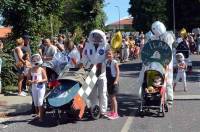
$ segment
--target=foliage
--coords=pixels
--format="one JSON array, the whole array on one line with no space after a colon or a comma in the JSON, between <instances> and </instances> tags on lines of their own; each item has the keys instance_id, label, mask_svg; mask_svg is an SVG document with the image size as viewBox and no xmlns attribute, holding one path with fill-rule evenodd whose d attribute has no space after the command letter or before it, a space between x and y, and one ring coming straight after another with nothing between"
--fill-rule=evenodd
<instances>
[{"instance_id":1,"label":"foliage","mask_svg":"<svg viewBox=\"0 0 200 132\"><path fill-rule=\"evenodd\" d=\"M133 24L135 29L138 30L148 31L149 30L151 25L155 20L159 20L163 22L164 22L167 27L168 31L173 29L173 0L130 0L130 4L131 6L129 9L129 14L130 14L134 17L134 21ZM198 0L191 0L193 1L185 0L186 1L180 0L174 0L175 14L175 25L177 30L179 30L183 28L183 27L191 31L194 28L199 27L200 16L199 16L198 12L200 12L200 1Z\"/></svg>"},{"instance_id":2,"label":"foliage","mask_svg":"<svg viewBox=\"0 0 200 132\"><path fill-rule=\"evenodd\" d=\"M83 36L83 32L81 28L79 27L77 27L74 32L75 32L74 38L74 42L76 45L80 43L80 39L81 40Z\"/></svg>"},{"instance_id":3,"label":"foliage","mask_svg":"<svg viewBox=\"0 0 200 132\"><path fill-rule=\"evenodd\" d=\"M22 36L22 35L27 34L30 36L44 36L48 37L52 35L51 28L51 22L52 24L54 33L58 33L59 29L62 25L60 20L59 17L62 13L63 3L64 0L53 0L55 1L49 0L41 0L43 1L37 0L2 0L0 9L3 17L4 18L3 23L4 26L12 26L12 38L15 39ZM37 42L33 42L37 44L39 43Z\"/></svg>"},{"instance_id":4,"label":"foliage","mask_svg":"<svg viewBox=\"0 0 200 132\"><path fill-rule=\"evenodd\" d=\"M95 28L103 29L104 27L105 15L102 9L103 7L103 0L75 0L77 1L71 0L67 0L67 1L65 4L65 9L63 17L64 25L65 25L64 27L68 29L70 32L74 32L77 27L80 27L85 35L86 35L92 30Z\"/></svg>"},{"instance_id":5,"label":"foliage","mask_svg":"<svg viewBox=\"0 0 200 132\"><path fill-rule=\"evenodd\" d=\"M176 29L179 30L183 28L183 27L190 31L194 28L199 27L200 16L198 12L200 12L200 1L198 0L179 0L174 0L175 4L174 6L175 8L175 17ZM169 27L171 29L173 29L173 0L167 0L168 3L167 4L168 11Z\"/></svg>"},{"instance_id":6,"label":"foliage","mask_svg":"<svg viewBox=\"0 0 200 132\"><path fill-rule=\"evenodd\" d=\"M152 23L157 20L161 21L165 23L167 22L167 18L166 11L167 13L166 6L166 0L130 0L130 4L131 6L128 11L133 17L134 19L134 28L138 31L145 31L145 32L150 30L151 26Z\"/></svg>"},{"instance_id":7,"label":"foliage","mask_svg":"<svg viewBox=\"0 0 200 132\"><path fill-rule=\"evenodd\" d=\"M9 55L11 54L1 52L0 55L0 59L1 57L3 64L2 62L1 76L2 82L2 86L5 87L6 85L10 85L17 84L17 77L14 70L13 71L14 64L14 60L12 56L13 55Z\"/></svg>"},{"instance_id":8,"label":"foliage","mask_svg":"<svg viewBox=\"0 0 200 132\"><path fill-rule=\"evenodd\" d=\"M49 37L55 35L53 34L58 34L59 30L59 29L62 25L60 18L61 14L62 14L63 4L64 0L34 0L1 0L1 2L0 11L4 19L3 20L3 25L6 26L12 26L12 32L11 37L14 41L17 38L21 37L25 34L27 34L32 37L31 38L31 45L33 48L33 52L37 52L36 48L38 44L40 39L38 38L43 37Z\"/></svg>"}]
</instances>

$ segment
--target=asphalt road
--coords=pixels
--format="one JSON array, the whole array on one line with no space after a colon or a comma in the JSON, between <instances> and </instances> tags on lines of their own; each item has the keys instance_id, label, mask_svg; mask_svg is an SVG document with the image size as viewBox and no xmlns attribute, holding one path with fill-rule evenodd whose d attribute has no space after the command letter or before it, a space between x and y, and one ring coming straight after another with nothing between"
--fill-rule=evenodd
<instances>
[{"instance_id":1,"label":"asphalt road","mask_svg":"<svg viewBox=\"0 0 200 132\"><path fill-rule=\"evenodd\" d=\"M200 123L200 114L199 110L200 106L199 100L175 100L173 106L166 115L165 117L157 117L154 113L150 113L143 117L137 116L136 112L138 105L137 95L138 91L139 84L137 81L141 67L140 61L134 61L134 63L123 64L120 66L121 72L120 85L120 89L118 97L119 109L120 118L116 120L110 120L103 118L96 120L91 120L90 118L86 118L81 121L77 121L73 119L63 116L63 117L59 125L57 123L52 113L48 113L43 123L39 123L33 120L33 116L29 114L16 116L7 121L3 124L6 128L0 128L0 132L55 132L118 132L199 132L200 130L199 121ZM186 93L182 91L182 86L178 84L176 95L188 95L193 94L200 95L199 85L200 79L200 74L197 67L195 71L195 78L193 78L194 74L188 75L188 85L189 91Z\"/></svg>"}]
</instances>

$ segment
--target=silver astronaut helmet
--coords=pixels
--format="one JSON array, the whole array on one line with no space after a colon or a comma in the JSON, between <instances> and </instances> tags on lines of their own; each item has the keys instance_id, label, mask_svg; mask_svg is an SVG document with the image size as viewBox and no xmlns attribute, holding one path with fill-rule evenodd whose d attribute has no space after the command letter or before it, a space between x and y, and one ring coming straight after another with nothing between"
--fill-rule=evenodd
<instances>
[{"instance_id":1,"label":"silver astronaut helmet","mask_svg":"<svg viewBox=\"0 0 200 132\"><path fill-rule=\"evenodd\" d=\"M105 45L107 41L106 40L106 36L104 32L100 30L96 29L92 31L91 32L89 35L89 40L88 38L89 43L91 43L95 45L95 48L97 46L98 47L100 45Z\"/></svg>"},{"instance_id":2,"label":"silver astronaut helmet","mask_svg":"<svg viewBox=\"0 0 200 132\"><path fill-rule=\"evenodd\" d=\"M177 53L176 56L176 60L179 62L181 62L185 60L185 58L183 54L181 53Z\"/></svg>"},{"instance_id":3,"label":"silver astronaut helmet","mask_svg":"<svg viewBox=\"0 0 200 132\"><path fill-rule=\"evenodd\" d=\"M159 21L155 21L152 25L151 27L152 33L156 36L154 37L159 37L160 36L166 32L166 28L164 24L163 23Z\"/></svg>"}]
</instances>

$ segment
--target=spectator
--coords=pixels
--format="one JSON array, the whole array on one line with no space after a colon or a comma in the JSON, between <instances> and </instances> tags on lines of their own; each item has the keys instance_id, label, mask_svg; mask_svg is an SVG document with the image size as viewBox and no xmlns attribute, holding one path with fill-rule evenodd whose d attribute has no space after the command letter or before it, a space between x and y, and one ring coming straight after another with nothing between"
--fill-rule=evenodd
<instances>
[{"instance_id":1,"label":"spectator","mask_svg":"<svg viewBox=\"0 0 200 132\"><path fill-rule=\"evenodd\" d=\"M198 34L197 37L197 41L198 51L197 51L199 55L200 53L200 34Z\"/></svg>"},{"instance_id":2,"label":"spectator","mask_svg":"<svg viewBox=\"0 0 200 132\"><path fill-rule=\"evenodd\" d=\"M79 52L82 58L82 53L85 43L85 38L82 38L79 44L78 43L78 47L77 47Z\"/></svg>"},{"instance_id":3,"label":"spectator","mask_svg":"<svg viewBox=\"0 0 200 132\"><path fill-rule=\"evenodd\" d=\"M50 40L51 39L45 39L44 42L45 48L44 53L42 57L44 62L50 61L54 58L53 57L57 52L57 48L53 45L52 44Z\"/></svg>"},{"instance_id":4,"label":"spectator","mask_svg":"<svg viewBox=\"0 0 200 132\"><path fill-rule=\"evenodd\" d=\"M64 44L64 36L60 34L58 37L58 43L62 45Z\"/></svg>"},{"instance_id":5,"label":"spectator","mask_svg":"<svg viewBox=\"0 0 200 132\"><path fill-rule=\"evenodd\" d=\"M24 54L27 53L31 56L31 52L30 43L30 37L31 36L25 35L22 37L24 41L24 47L23 45L22 50Z\"/></svg>"},{"instance_id":6,"label":"spectator","mask_svg":"<svg viewBox=\"0 0 200 132\"><path fill-rule=\"evenodd\" d=\"M25 63L24 68L23 75L24 73L24 78L26 78L29 70L32 66L30 61L30 57L28 53L27 53L23 55L23 60L27 63Z\"/></svg>"},{"instance_id":7,"label":"spectator","mask_svg":"<svg viewBox=\"0 0 200 132\"><path fill-rule=\"evenodd\" d=\"M61 52L64 51L64 44L62 42L60 42L55 38L52 40L52 44L57 47L57 48ZM61 37L62 38L62 37ZM61 41L61 40L60 41Z\"/></svg>"},{"instance_id":8,"label":"spectator","mask_svg":"<svg viewBox=\"0 0 200 132\"><path fill-rule=\"evenodd\" d=\"M121 61L124 62L128 61L129 53L129 46L128 39L126 36L126 38L122 40L122 45L121 54L122 52L121 57Z\"/></svg>"},{"instance_id":9,"label":"spectator","mask_svg":"<svg viewBox=\"0 0 200 132\"><path fill-rule=\"evenodd\" d=\"M21 38L17 39L16 42L17 46L14 50L14 55L16 63L16 67L18 75L18 95L21 96L26 96L26 93L22 91L22 83L24 78L23 73L24 69L24 65L26 65L26 62L23 58L23 53L22 49L24 45L24 40Z\"/></svg>"},{"instance_id":10,"label":"spectator","mask_svg":"<svg viewBox=\"0 0 200 132\"><path fill-rule=\"evenodd\" d=\"M69 63L70 64L68 64L70 68L76 68L78 65L80 61L80 54L76 47L75 46L72 40L68 39L66 40L65 40L64 44L65 48L68 52L69 54L68 55L69 61L68 59Z\"/></svg>"},{"instance_id":11,"label":"spectator","mask_svg":"<svg viewBox=\"0 0 200 132\"><path fill-rule=\"evenodd\" d=\"M0 95L2 91L1 92L2 88L1 77L1 72L2 62L2 58L0 56ZM4 52L2 51L3 49L3 43L0 39L0 53Z\"/></svg>"},{"instance_id":12,"label":"spectator","mask_svg":"<svg viewBox=\"0 0 200 132\"><path fill-rule=\"evenodd\" d=\"M191 53L195 54L196 52L196 44L194 40L193 36L189 36L188 39L190 49Z\"/></svg>"},{"instance_id":13,"label":"spectator","mask_svg":"<svg viewBox=\"0 0 200 132\"><path fill-rule=\"evenodd\" d=\"M39 45L39 53L42 57L43 56L45 49L45 43L44 45L45 39L42 39L40 44Z\"/></svg>"}]
</instances>

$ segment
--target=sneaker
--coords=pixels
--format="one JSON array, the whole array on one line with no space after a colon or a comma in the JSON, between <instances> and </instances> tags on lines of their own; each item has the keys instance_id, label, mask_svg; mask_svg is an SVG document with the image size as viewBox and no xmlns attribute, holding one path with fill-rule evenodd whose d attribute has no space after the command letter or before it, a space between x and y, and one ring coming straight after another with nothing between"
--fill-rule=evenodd
<instances>
[{"instance_id":1,"label":"sneaker","mask_svg":"<svg viewBox=\"0 0 200 132\"><path fill-rule=\"evenodd\" d=\"M112 115L108 117L110 120L114 120L119 118L119 117L118 113L113 113Z\"/></svg>"},{"instance_id":2,"label":"sneaker","mask_svg":"<svg viewBox=\"0 0 200 132\"><path fill-rule=\"evenodd\" d=\"M109 117L113 115L113 112L109 111L110 112L106 112L104 115L105 117Z\"/></svg>"},{"instance_id":3,"label":"sneaker","mask_svg":"<svg viewBox=\"0 0 200 132\"><path fill-rule=\"evenodd\" d=\"M172 100L168 100L167 103L168 103L168 107L171 108L173 105L173 101Z\"/></svg>"},{"instance_id":4,"label":"sneaker","mask_svg":"<svg viewBox=\"0 0 200 132\"><path fill-rule=\"evenodd\" d=\"M19 95L18 93L18 96L21 96L25 97L26 96L22 91Z\"/></svg>"},{"instance_id":5,"label":"sneaker","mask_svg":"<svg viewBox=\"0 0 200 132\"><path fill-rule=\"evenodd\" d=\"M27 96L27 93L23 91L20 93L22 93Z\"/></svg>"}]
</instances>

